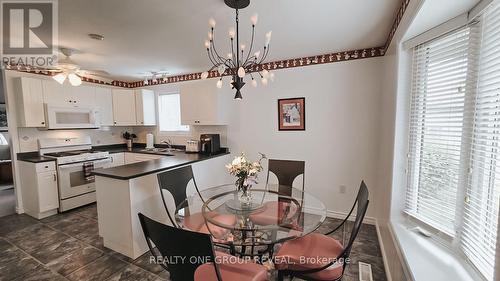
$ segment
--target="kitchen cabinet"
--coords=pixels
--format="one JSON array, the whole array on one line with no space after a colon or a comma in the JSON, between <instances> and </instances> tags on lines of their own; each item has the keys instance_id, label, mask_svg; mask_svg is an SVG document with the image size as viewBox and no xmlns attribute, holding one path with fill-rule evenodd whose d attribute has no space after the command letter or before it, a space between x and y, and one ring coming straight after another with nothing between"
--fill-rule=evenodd
<instances>
[{"instance_id":1,"label":"kitchen cabinet","mask_svg":"<svg viewBox=\"0 0 500 281\"><path fill-rule=\"evenodd\" d=\"M59 203L57 183L57 174L55 164L55 162L31 163L29 162L19 161L20 174L22 174L21 180L21 184L24 210L27 214L36 218L41 219L56 214L59 207Z\"/></svg>"},{"instance_id":2,"label":"kitchen cabinet","mask_svg":"<svg viewBox=\"0 0 500 281\"><path fill-rule=\"evenodd\" d=\"M53 80L42 80L43 90L43 96L44 102L51 105L64 106L78 107L87 108L92 108L96 106L95 100L96 96L96 88L92 86L84 85L79 86L75 87L70 85L66 83L62 85Z\"/></svg>"},{"instance_id":3,"label":"kitchen cabinet","mask_svg":"<svg viewBox=\"0 0 500 281\"><path fill-rule=\"evenodd\" d=\"M125 157L124 158L126 166L127 164L131 164L141 162L158 159L159 159L165 156L151 154L135 153L125 153Z\"/></svg>"},{"instance_id":4,"label":"kitchen cabinet","mask_svg":"<svg viewBox=\"0 0 500 281\"><path fill-rule=\"evenodd\" d=\"M112 89L113 103L113 113L114 125L119 126L131 126L136 125L136 117L135 94L134 90L124 89Z\"/></svg>"},{"instance_id":5,"label":"kitchen cabinet","mask_svg":"<svg viewBox=\"0 0 500 281\"><path fill-rule=\"evenodd\" d=\"M143 89L135 91L136 118L136 125L152 126L156 125L156 112L155 99L155 95L154 91Z\"/></svg>"},{"instance_id":6,"label":"kitchen cabinet","mask_svg":"<svg viewBox=\"0 0 500 281\"><path fill-rule=\"evenodd\" d=\"M17 109L20 122L20 127L45 127L46 123L44 111L44 105L42 81L39 79L24 77L16 78L15 82L18 99L17 100Z\"/></svg>"},{"instance_id":7,"label":"kitchen cabinet","mask_svg":"<svg viewBox=\"0 0 500 281\"><path fill-rule=\"evenodd\" d=\"M125 153L114 153L109 155L111 159L111 162L105 166L105 168L109 168L119 166L125 165L125 157L124 159Z\"/></svg>"},{"instance_id":8,"label":"kitchen cabinet","mask_svg":"<svg viewBox=\"0 0 500 281\"><path fill-rule=\"evenodd\" d=\"M109 88L99 87L95 87L95 102L97 110L100 116L100 125L105 126L114 126L113 111L113 99L112 90Z\"/></svg>"},{"instance_id":9,"label":"kitchen cabinet","mask_svg":"<svg viewBox=\"0 0 500 281\"><path fill-rule=\"evenodd\" d=\"M214 86L214 81L205 80L201 81L197 81L187 82L180 87L181 120L182 125L227 125L228 122L227 111L231 97L222 94L222 90Z\"/></svg>"}]
</instances>

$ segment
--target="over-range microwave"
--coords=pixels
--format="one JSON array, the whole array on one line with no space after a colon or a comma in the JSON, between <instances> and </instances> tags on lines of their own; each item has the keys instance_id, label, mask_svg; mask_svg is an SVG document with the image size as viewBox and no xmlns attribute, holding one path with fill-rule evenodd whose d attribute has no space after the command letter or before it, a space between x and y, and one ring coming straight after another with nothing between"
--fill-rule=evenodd
<instances>
[{"instance_id":1,"label":"over-range microwave","mask_svg":"<svg viewBox=\"0 0 500 281\"><path fill-rule=\"evenodd\" d=\"M73 129L96 128L100 128L100 123L99 114L96 109L92 108L73 107L61 106L46 104L47 129Z\"/></svg>"}]
</instances>

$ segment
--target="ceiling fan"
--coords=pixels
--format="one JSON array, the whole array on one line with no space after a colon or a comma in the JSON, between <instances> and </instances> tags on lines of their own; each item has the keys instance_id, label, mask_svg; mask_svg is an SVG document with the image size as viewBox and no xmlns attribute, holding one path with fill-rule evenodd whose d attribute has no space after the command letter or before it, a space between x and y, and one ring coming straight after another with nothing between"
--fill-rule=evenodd
<instances>
[{"instance_id":1,"label":"ceiling fan","mask_svg":"<svg viewBox=\"0 0 500 281\"><path fill-rule=\"evenodd\" d=\"M54 68L48 70L57 74L53 76L54 80L61 84L67 79L72 86L80 86L82 83L82 77L103 81L110 84L113 80L105 77L109 75L106 71L98 70L93 70L93 71L81 69L80 65L79 65L70 58L75 53L75 49L64 48L60 48L60 52L66 57L58 60L58 65Z\"/></svg>"}]
</instances>

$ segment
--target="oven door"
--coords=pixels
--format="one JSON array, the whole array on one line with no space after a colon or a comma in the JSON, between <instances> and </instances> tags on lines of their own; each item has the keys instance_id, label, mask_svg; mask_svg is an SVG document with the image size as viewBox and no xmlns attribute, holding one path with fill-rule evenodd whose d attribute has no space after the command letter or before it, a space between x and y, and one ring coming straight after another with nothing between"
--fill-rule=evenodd
<instances>
[{"instance_id":1,"label":"oven door","mask_svg":"<svg viewBox=\"0 0 500 281\"><path fill-rule=\"evenodd\" d=\"M59 191L60 199L65 199L95 191L95 180L86 180L85 177L83 165L86 162L77 163L63 164L58 166L59 186ZM100 159L102 160L87 161L94 163L94 169L98 169L104 167L111 162L111 158Z\"/></svg>"}]
</instances>

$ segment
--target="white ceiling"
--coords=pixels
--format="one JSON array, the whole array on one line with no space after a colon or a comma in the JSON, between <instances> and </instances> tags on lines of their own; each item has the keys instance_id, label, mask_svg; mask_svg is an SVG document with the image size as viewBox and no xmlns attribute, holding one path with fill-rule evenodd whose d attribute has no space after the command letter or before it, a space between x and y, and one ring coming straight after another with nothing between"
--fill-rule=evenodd
<instances>
[{"instance_id":1,"label":"white ceiling","mask_svg":"<svg viewBox=\"0 0 500 281\"><path fill-rule=\"evenodd\" d=\"M419 11L406 33L404 40L409 39L418 35L459 15L472 9L481 0L426 0Z\"/></svg>"},{"instance_id":2,"label":"white ceiling","mask_svg":"<svg viewBox=\"0 0 500 281\"><path fill-rule=\"evenodd\" d=\"M80 50L72 58L87 69L108 71L114 78L125 80L140 80L145 72L165 70L171 75L207 70L209 63L203 44L208 32L208 19L213 16L217 22L216 30L218 37L216 43L221 47L225 44L224 53L229 52L229 41L226 36L229 28L234 25L234 11L225 5L223 0L149 0L145 1L129 0L59 0L59 45ZM258 13L259 19L257 26L257 46L263 46L265 33L269 30L273 31L270 60L291 58L339 51L381 46L385 43L386 38L394 19L394 15L400 4L400 0L265 0L252 0L250 6L240 12L240 27L242 42L248 43L251 28L249 19L252 14ZM87 33L97 33L105 36L105 41L96 41L87 37Z\"/></svg>"}]
</instances>

